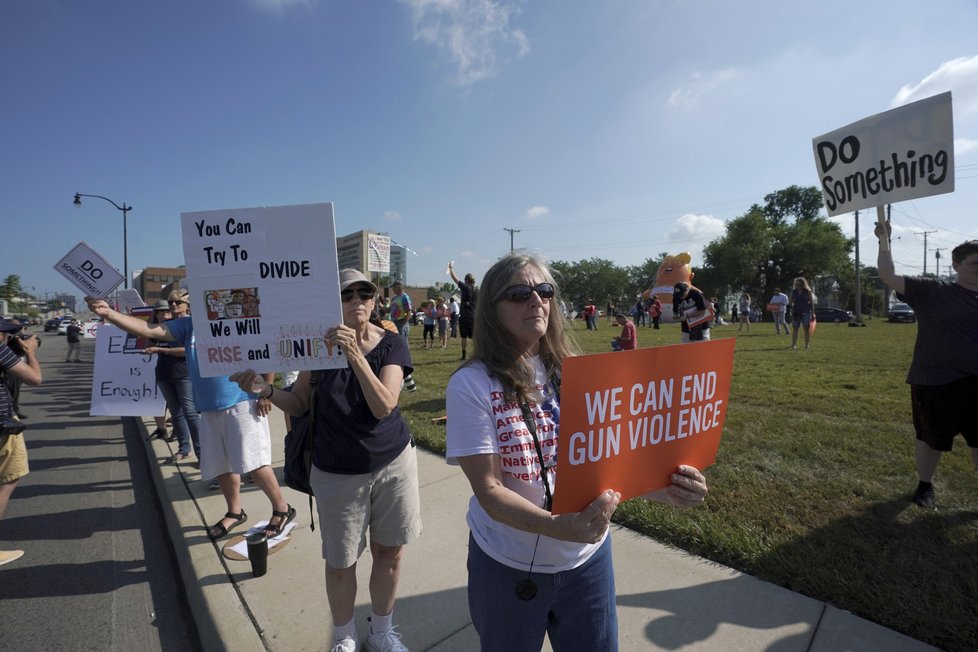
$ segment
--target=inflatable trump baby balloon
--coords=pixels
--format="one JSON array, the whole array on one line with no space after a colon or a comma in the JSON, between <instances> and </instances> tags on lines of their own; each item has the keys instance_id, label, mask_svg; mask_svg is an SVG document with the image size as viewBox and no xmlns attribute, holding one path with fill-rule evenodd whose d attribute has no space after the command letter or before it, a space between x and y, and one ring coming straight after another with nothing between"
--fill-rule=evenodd
<instances>
[{"instance_id":1,"label":"inflatable trump baby balloon","mask_svg":"<svg viewBox=\"0 0 978 652\"><path fill-rule=\"evenodd\" d=\"M692 284L693 273L690 266L691 256L687 251L679 254L665 256L658 268L653 287L643 293L643 299L650 299L652 295L657 296L662 304L662 315L666 320L675 321L672 310L673 300L673 290L676 283L683 282Z\"/></svg>"}]
</instances>

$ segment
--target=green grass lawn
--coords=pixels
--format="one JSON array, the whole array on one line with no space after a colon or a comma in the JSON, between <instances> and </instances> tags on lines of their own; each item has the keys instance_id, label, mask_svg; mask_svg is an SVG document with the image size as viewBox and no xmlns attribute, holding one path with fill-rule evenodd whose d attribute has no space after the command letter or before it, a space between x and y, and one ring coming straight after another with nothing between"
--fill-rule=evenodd
<instances>
[{"instance_id":1,"label":"green grass lawn","mask_svg":"<svg viewBox=\"0 0 978 652\"><path fill-rule=\"evenodd\" d=\"M682 511L636 499L623 504L615 515L618 522L658 540L826 602L939 647L954 650L978 650L978 480L966 444L958 437L954 451L944 456L935 481L939 509L928 513L909 502L916 480L908 386L905 382L917 326L874 320L863 329L819 323L810 350L789 351L790 337L774 335L772 324L753 324L750 332L737 332L736 325L712 329L714 338L737 337L730 406L717 461L706 473L711 490L703 508ZM401 407L419 443L435 452L444 452L445 428L431 419L445 415L444 391L449 377L459 364L459 340L450 340L449 349L421 350L421 328L412 329L412 352L419 391L401 394ZM595 333L577 323L574 335L586 352L608 352L610 338L621 331L602 319ZM639 327L640 347L679 343L679 326L665 324L660 331Z\"/></svg>"}]
</instances>

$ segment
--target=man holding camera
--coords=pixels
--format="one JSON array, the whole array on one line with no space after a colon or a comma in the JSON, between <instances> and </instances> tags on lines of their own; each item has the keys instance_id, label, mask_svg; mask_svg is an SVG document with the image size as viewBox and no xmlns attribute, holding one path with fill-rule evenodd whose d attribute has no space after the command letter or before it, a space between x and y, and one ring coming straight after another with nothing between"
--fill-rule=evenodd
<instances>
[{"instance_id":1,"label":"man holding camera","mask_svg":"<svg viewBox=\"0 0 978 652\"><path fill-rule=\"evenodd\" d=\"M13 406L5 383L0 383L0 519L4 515L7 505L19 479L29 472L26 446L22 434L24 427L14 416ZM36 354L39 342L36 336L23 333L21 324L0 318L0 371L31 385L39 385L42 381L42 373ZM20 558L24 554L22 550L0 550L0 566Z\"/></svg>"}]
</instances>

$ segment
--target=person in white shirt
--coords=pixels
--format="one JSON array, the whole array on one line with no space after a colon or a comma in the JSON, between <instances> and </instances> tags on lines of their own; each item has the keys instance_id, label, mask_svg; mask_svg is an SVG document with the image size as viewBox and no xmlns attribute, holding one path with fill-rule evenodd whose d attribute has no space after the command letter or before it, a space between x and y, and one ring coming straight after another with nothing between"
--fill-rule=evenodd
<instances>
[{"instance_id":1,"label":"person in white shirt","mask_svg":"<svg viewBox=\"0 0 978 652\"><path fill-rule=\"evenodd\" d=\"M785 317L789 300L787 295L780 291L780 288L774 288L774 293L769 302L772 307L771 311L774 319L776 330L776 334L780 334L783 326L785 336L789 334L789 332Z\"/></svg>"}]
</instances>

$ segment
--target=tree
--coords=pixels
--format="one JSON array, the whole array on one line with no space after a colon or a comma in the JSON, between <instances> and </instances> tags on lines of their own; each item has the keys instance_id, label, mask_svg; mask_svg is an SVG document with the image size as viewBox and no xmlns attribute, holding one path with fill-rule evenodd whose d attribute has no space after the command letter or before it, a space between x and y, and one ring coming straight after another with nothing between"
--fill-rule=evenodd
<instances>
[{"instance_id":1,"label":"tree","mask_svg":"<svg viewBox=\"0 0 978 652\"><path fill-rule=\"evenodd\" d=\"M854 243L844 237L838 225L818 215L821 204L821 196L817 188L792 186L765 196L765 206L754 205L745 215L729 221L725 235L709 243L704 250L706 266L722 276L724 283L715 293L747 291L761 302L772 295L775 287L785 290L790 287L793 278L801 276L812 282L818 276L841 277L851 265L849 255Z\"/></svg>"},{"instance_id":2,"label":"tree","mask_svg":"<svg viewBox=\"0 0 978 652\"><path fill-rule=\"evenodd\" d=\"M5 278L3 285L0 288L0 297L9 301L14 301L19 297L22 291L20 278L19 275L10 275Z\"/></svg>"},{"instance_id":3,"label":"tree","mask_svg":"<svg viewBox=\"0 0 978 652\"><path fill-rule=\"evenodd\" d=\"M556 261L551 265L558 275L558 283L561 287L564 298L575 306L579 306L589 299L593 299L598 306L606 303L619 304L628 298L628 290L630 283L628 273L625 269L616 267L612 261L596 258L574 262Z\"/></svg>"}]
</instances>

